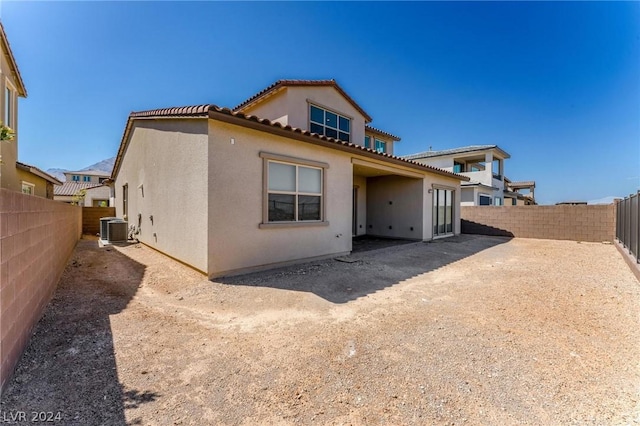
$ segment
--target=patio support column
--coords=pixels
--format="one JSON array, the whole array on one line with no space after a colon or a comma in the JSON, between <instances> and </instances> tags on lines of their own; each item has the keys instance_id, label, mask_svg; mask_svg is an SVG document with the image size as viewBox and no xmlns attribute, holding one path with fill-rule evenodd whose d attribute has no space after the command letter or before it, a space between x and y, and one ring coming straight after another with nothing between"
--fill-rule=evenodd
<instances>
[{"instance_id":1,"label":"patio support column","mask_svg":"<svg viewBox=\"0 0 640 426\"><path fill-rule=\"evenodd\" d=\"M433 202L432 183L427 179L423 179L423 197L422 220L423 224L422 229L422 241L430 241L434 235L432 235L433 229L432 222Z\"/></svg>"}]
</instances>

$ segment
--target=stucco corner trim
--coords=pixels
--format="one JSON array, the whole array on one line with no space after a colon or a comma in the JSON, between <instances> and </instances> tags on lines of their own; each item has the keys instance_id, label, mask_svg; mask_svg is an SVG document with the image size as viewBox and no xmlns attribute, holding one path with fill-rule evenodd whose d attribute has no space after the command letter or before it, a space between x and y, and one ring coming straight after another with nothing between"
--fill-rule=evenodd
<instances>
[{"instance_id":1,"label":"stucco corner trim","mask_svg":"<svg viewBox=\"0 0 640 426\"><path fill-rule=\"evenodd\" d=\"M319 222L278 222L260 223L259 226L260 229L289 228L310 227L327 226L331 225L329 221L323 221Z\"/></svg>"},{"instance_id":2,"label":"stucco corner trim","mask_svg":"<svg viewBox=\"0 0 640 426\"><path fill-rule=\"evenodd\" d=\"M259 154L260 157L264 159L294 163L327 169L330 167L328 163L321 162L294 157L261 151Z\"/></svg>"}]
</instances>

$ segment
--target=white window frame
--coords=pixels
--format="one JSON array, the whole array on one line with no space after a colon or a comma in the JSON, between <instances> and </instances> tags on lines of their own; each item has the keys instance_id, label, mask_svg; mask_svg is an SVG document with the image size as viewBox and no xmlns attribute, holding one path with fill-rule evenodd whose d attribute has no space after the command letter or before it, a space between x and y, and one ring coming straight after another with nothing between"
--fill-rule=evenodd
<instances>
[{"instance_id":1,"label":"white window frame","mask_svg":"<svg viewBox=\"0 0 640 426\"><path fill-rule=\"evenodd\" d=\"M341 140L345 142L352 142L352 133L351 131L353 122L352 118L331 109L312 102L308 102L308 113L309 131L313 132L311 129L311 123L323 127L323 131L322 135L329 137L331 137L326 135L326 129L328 128L336 131L337 136L335 139ZM325 123L320 123L311 119L311 108L314 107L324 111ZM337 127L333 127L326 124L326 112L329 112L333 114L337 115ZM340 129L340 118L348 119L349 125L349 131L347 132ZM348 134L348 140L340 139L340 133Z\"/></svg>"},{"instance_id":2,"label":"white window frame","mask_svg":"<svg viewBox=\"0 0 640 426\"><path fill-rule=\"evenodd\" d=\"M326 172L329 167L329 164L321 162L264 152L260 152L260 156L263 160L263 218L259 228L295 227L314 226L328 226L329 222L326 219ZM287 221L269 222L269 193L273 194L302 195L320 196L320 220L304 221L297 220L298 211L297 202L294 208L294 216L296 220L292 221ZM279 163L294 166L296 166L296 191L277 191L269 190L269 163ZM297 170L299 166L318 169L321 171L320 194L315 193L297 192L297 183L298 175Z\"/></svg>"},{"instance_id":3,"label":"white window frame","mask_svg":"<svg viewBox=\"0 0 640 426\"><path fill-rule=\"evenodd\" d=\"M4 100L4 106L5 110L2 119L4 125L10 127L15 133L16 129L16 115L17 89L12 85L8 79L5 79Z\"/></svg>"},{"instance_id":4,"label":"white window frame","mask_svg":"<svg viewBox=\"0 0 640 426\"><path fill-rule=\"evenodd\" d=\"M457 191L455 187L434 184L432 187L432 239L435 239L447 237L455 235L456 227L456 206L460 204L456 204ZM445 209L444 214L444 233L438 233L435 228L440 225L437 219L438 209L440 203L436 204L437 194L438 190L446 191L450 193L451 213L451 231L447 231L446 226L447 226L446 215L446 202L447 196L445 192L445 201L444 205Z\"/></svg>"},{"instance_id":5,"label":"white window frame","mask_svg":"<svg viewBox=\"0 0 640 426\"><path fill-rule=\"evenodd\" d=\"M21 190L23 194L31 195L35 195L35 184L25 181L21 181ZM25 188L29 188L30 189L30 193L25 192Z\"/></svg>"},{"instance_id":6,"label":"white window frame","mask_svg":"<svg viewBox=\"0 0 640 426\"><path fill-rule=\"evenodd\" d=\"M387 142L383 140L376 138L374 138L374 150L379 153L386 153L387 151ZM381 147L377 146L381 143Z\"/></svg>"}]
</instances>

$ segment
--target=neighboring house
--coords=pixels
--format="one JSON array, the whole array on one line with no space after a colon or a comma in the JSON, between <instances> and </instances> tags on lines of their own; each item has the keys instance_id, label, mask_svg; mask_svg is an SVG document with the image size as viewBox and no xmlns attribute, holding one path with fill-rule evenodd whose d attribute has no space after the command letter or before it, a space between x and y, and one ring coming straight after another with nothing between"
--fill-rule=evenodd
<instances>
[{"instance_id":1,"label":"neighboring house","mask_svg":"<svg viewBox=\"0 0 640 426\"><path fill-rule=\"evenodd\" d=\"M513 182L506 177L504 179L505 184L504 195L504 205L536 205L535 196L535 181L531 181Z\"/></svg>"},{"instance_id":2,"label":"neighboring house","mask_svg":"<svg viewBox=\"0 0 640 426\"><path fill-rule=\"evenodd\" d=\"M504 205L505 180L504 175L504 161L511 156L496 145L477 145L437 151L431 150L402 157L406 159L440 168L466 176L471 180L462 183L461 194L461 205L465 206L482 205Z\"/></svg>"},{"instance_id":3,"label":"neighboring house","mask_svg":"<svg viewBox=\"0 0 640 426\"><path fill-rule=\"evenodd\" d=\"M18 128L18 97L26 98L27 92L16 62L10 47L4 28L0 22L0 48L3 52L0 56L0 119L4 125L12 129L15 133L13 140L9 141L0 141L0 187L28 194L49 198L53 196L52 186L62 184L59 180L34 166L19 162L17 158L19 133Z\"/></svg>"},{"instance_id":4,"label":"neighboring house","mask_svg":"<svg viewBox=\"0 0 640 426\"><path fill-rule=\"evenodd\" d=\"M130 113L112 173L116 196L116 215L127 220L140 241L198 269L212 277L349 253L352 248L352 236L364 234L421 241L460 233L460 182L469 178L454 173L393 156L393 145L399 138L366 125L372 118L333 80L310 81L280 80L232 110L210 104ZM371 146L371 136L386 144L377 146ZM365 138L369 135L369 148L365 146Z\"/></svg>"},{"instance_id":5,"label":"neighboring house","mask_svg":"<svg viewBox=\"0 0 640 426\"><path fill-rule=\"evenodd\" d=\"M54 199L54 189L63 184L57 179L49 174L34 166L17 161L15 162L16 170L16 174L21 186L21 192L31 195L34 195L50 199Z\"/></svg>"},{"instance_id":6,"label":"neighboring house","mask_svg":"<svg viewBox=\"0 0 640 426\"><path fill-rule=\"evenodd\" d=\"M88 207L102 207L113 206L113 200L111 196L111 190L108 184L109 178L109 174L101 171L92 170L84 171L66 172L64 173L66 180L62 186L54 188L54 200L70 203L76 203ZM82 191L84 191L84 197L82 197Z\"/></svg>"},{"instance_id":7,"label":"neighboring house","mask_svg":"<svg viewBox=\"0 0 640 426\"><path fill-rule=\"evenodd\" d=\"M588 205L588 202L586 201L572 200L571 201L567 201L561 202L556 203L556 205Z\"/></svg>"}]
</instances>

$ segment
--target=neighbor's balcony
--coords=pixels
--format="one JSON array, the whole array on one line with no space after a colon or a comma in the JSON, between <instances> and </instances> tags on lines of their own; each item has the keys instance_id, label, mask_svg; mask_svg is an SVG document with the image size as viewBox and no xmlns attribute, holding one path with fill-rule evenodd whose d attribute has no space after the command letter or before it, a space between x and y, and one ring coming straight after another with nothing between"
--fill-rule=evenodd
<instances>
[{"instance_id":1,"label":"neighbor's balcony","mask_svg":"<svg viewBox=\"0 0 640 426\"><path fill-rule=\"evenodd\" d=\"M489 186L493 186L492 175L490 171L484 170L485 171L462 172L458 174L469 177L472 181L476 181Z\"/></svg>"}]
</instances>

